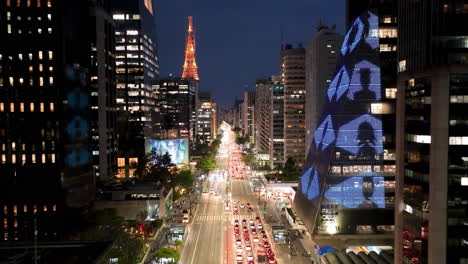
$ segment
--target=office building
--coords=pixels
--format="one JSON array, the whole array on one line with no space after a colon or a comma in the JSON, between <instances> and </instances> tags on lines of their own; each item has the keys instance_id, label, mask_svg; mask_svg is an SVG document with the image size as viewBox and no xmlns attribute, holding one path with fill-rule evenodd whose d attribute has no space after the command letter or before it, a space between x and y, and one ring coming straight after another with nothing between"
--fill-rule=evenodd
<instances>
[{"instance_id":1,"label":"office building","mask_svg":"<svg viewBox=\"0 0 468 264\"><path fill-rule=\"evenodd\" d=\"M468 125L466 112L468 99L468 48L467 44L468 28L464 26L468 23L468 7L466 1L398 1L398 82L397 105L397 179L395 237L395 263L430 264L468 263L468 228L467 224L468 214L467 208L468 202Z\"/></svg>"},{"instance_id":2,"label":"office building","mask_svg":"<svg viewBox=\"0 0 468 264\"><path fill-rule=\"evenodd\" d=\"M243 101L241 105L241 119L243 135L247 138L247 142L251 144L254 144L255 126L254 124L255 116L254 108L255 104L255 92L245 91L244 92Z\"/></svg>"},{"instance_id":3,"label":"office building","mask_svg":"<svg viewBox=\"0 0 468 264\"><path fill-rule=\"evenodd\" d=\"M379 17L371 12L364 12L351 24L340 48L340 56L337 70L330 83L324 98L324 110L314 134L304 172L301 177L294 202L294 207L319 247L330 246L336 249L345 249L351 246L391 246L393 242L393 227L395 180L395 166L386 164L383 139L384 134L383 115L388 109L375 109L373 104L383 104L382 99L385 92L381 79L379 40Z\"/></svg>"},{"instance_id":4,"label":"office building","mask_svg":"<svg viewBox=\"0 0 468 264\"><path fill-rule=\"evenodd\" d=\"M339 53L339 46L343 39L342 35L336 32L334 27L330 28L320 23L317 27L317 33L306 47L306 58L305 85L306 89L305 108L305 123L306 127L305 142L305 155L307 155L312 139L312 135L315 130L322 111L324 103L323 99L326 93L327 88L336 70L336 65Z\"/></svg>"},{"instance_id":5,"label":"office building","mask_svg":"<svg viewBox=\"0 0 468 264\"><path fill-rule=\"evenodd\" d=\"M300 45L294 48L289 43L280 51L280 73L284 90L284 159L292 158L298 167L304 167L305 155L305 95L305 49Z\"/></svg>"},{"instance_id":6,"label":"office building","mask_svg":"<svg viewBox=\"0 0 468 264\"><path fill-rule=\"evenodd\" d=\"M213 102L212 97L210 92L199 92L198 106L197 113L197 130L196 134L202 142L207 143L211 143L215 139L217 135L218 121L218 114L217 103Z\"/></svg>"},{"instance_id":7,"label":"office building","mask_svg":"<svg viewBox=\"0 0 468 264\"><path fill-rule=\"evenodd\" d=\"M159 75L159 69L157 51L156 29L153 6L151 0L142 0L134 1L116 0L111 3L113 17L115 24L115 36L117 87L116 101L118 110L117 119L119 152L118 159L118 177L134 177L131 167L145 154L145 138L154 138L154 129L152 120L155 106L155 95L153 87Z\"/></svg>"},{"instance_id":8,"label":"office building","mask_svg":"<svg viewBox=\"0 0 468 264\"><path fill-rule=\"evenodd\" d=\"M255 122L254 124L255 128L255 149L257 153L264 153L269 154L270 146L270 142L271 116L272 108L271 100L273 84L270 79L259 79L256 81L255 92L255 106L254 104Z\"/></svg>"},{"instance_id":9,"label":"office building","mask_svg":"<svg viewBox=\"0 0 468 264\"><path fill-rule=\"evenodd\" d=\"M195 110L196 92L195 87L191 85L189 80L177 78L168 78L166 79L161 79L156 87L156 96L157 100L156 109L158 118L155 122L159 132L156 136L163 139L174 138L191 138L191 130L195 125L195 121L193 118Z\"/></svg>"},{"instance_id":10,"label":"office building","mask_svg":"<svg viewBox=\"0 0 468 264\"><path fill-rule=\"evenodd\" d=\"M275 76L272 78L273 84L270 100L271 107L270 118L270 145L269 143L270 168L275 169L282 168L284 164L285 160L284 153L284 120L284 86L280 83L279 76Z\"/></svg>"},{"instance_id":11,"label":"office building","mask_svg":"<svg viewBox=\"0 0 468 264\"><path fill-rule=\"evenodd\" d=\"M92 98L94 92L104 91L102 95L112 96L112 75L100 82L96 82L95 78L103 73L103 68L92 64L103 59L103 49L112 54L112 44L107 39L112 39L112 25L108 14L98 1L65 3L61 1L1 1L0 8L2 13L0 37L4 42L0 48L0 158L0 203L2 207L0 213L3 223L0 227L3 242L2 250L21 240L25 248L31 249L35 239L40 250L38 254L45 256L48 249L42 250L44 241L67 240L74 225L70 219L77 220L81 212L95 199L95 176L93 168L92 150L96 144L90 136L100 135L101 131L92 131L102 120L102 112L95 112L93 108L113 104L108 101L102 102L100 93L97 101ZM112 129L104 128L104 137L113 135ZM113 149L115 143L110 139L106 148ZM30 249L22 258L32 253ZM105 121L113 122L110 117ZM110 161L107 166L113 167ZM9 250L11 256L15 253Z\"/></svg>"}]
</instances>

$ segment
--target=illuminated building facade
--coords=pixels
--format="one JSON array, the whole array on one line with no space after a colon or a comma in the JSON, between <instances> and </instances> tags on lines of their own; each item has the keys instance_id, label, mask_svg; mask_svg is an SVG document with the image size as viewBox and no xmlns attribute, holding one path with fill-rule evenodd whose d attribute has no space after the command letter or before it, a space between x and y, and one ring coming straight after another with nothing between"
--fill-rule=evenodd
<instances>
[{"instance_id":1,"label":"illuminated building facade","mask_svg":"<svg viewBox=\"0 0 468 264\"><path fill-rule=\"evenodd\" d=\"M279 76L274 76L272 79L273 85L271 93L271 106L270 139L271 139L269 152L270 160L270 168L275 169L283 166L284 162L284 87L280 81Z\"/></svg>"},{"instance_id":2,"label":"illuminated building facade","mask_svg":"<svg viewBox=\"0 0 468 264\"><path fill-rule=\"evenodd\" d=\"M292 157L298 167L304 166L305 156L305 89L305 49L300 45L294 49L289 43L281 50L280 57L280 73L284 90L284 161Z\"/></svg>"},{"instance_id":3,"label":"illuminated building facade","mask_svg":"<svg viewBox=\"0 0 468 264\"><path fill-rule=\"evenodd\" d=\"M468 263L468 209L468 118L466 113L468 100L468 28L464 26L468 23L468 6L466 1L398 1L398 30L399 34L398 47L397 142L397 179L395 237L395 263L430 264Z\"/></svg>"},{"instance_id":4,"label":"illuminated building facade","mask_svg":"<svg viewBox=\"0 0 468 264\"><path fill-rule=\"evenodd\" d=\"M118 111L117 118L119 153L118 158L119 176L132 176L129 170L130 164L130 158L135 161L144 154L144 139L154 137L154 129L152 121L155 108L155 95L153 87L159 75L159 65L157 53L157 43L154 10L150 8L156 6L149 0L140 0L134 1L116 0L111 2L112 13L115 24L115 59L117 79L117 91L116 100Z\"/></svg>"},{"instance_id":5,"label":"illuminated building facade","mask_svg":"<svg viewBox=\"0 0 468 264\"><path fill-rule=\"evenodd\" d=\"M305 108L306 106L305 115L306 134L305 137L305 155L307 156L312 139L312 135L315 130L320 117L324 102L323 99L326 93L328 85L331 81L335 72L339 53L339 46L342 42L343 36L335 31L334 28L329 28L325 25L319 24L317 27L317 33L306 47L306 62L305 83L306 91Z\"/></svg>"},{"instance_id":6,"label":"illuminated building facade","mask_svg":"<svg viewBox=\"0 0 468 264\"><path fill-rule=\"evenodd\" d=\"M210 143L216 138L217 134L218 120L217 121L218 113L217 104L213 102L212 97L210 92L199 92L198 97L197 122L196 126L197 126L196 136L203 142Z\"/></svg>"},{"instance_id":7,"label":"illuminated building facade","mask_svg":"<svg viewBox=\"0 0 468 264\"><path fill-rule=\"evenodd\" d=\"M157 99L156 110L158 118L155 120L155 124L160 134L157 134L157 138L191 138L191 129L195 126L194 111L195 113L196 90L194 86L192 86L189 80L177 78L169 78L165 79L161 79L156 87L156 97Z\"/></svg>"},{"instance_id":8,"label":"illuminated building facade","mask_svg":"<svg viewBox=\"0 0 468 264\"><path fill-rule=\"evenodd\" d=\"M243 135L247 138L247 142L254 144L255 126L254 122L255 118L254 105L255 107L255 92L245 91L244 90L244 95L242 104L241 109L242 123L242 127Z\"/></svg>"},{"instance_id":9,"label":"illuminated building facade","mask_svg":"<svg viewBox=\"0 0 468 264\"><path fill-rule=\"evenodd\" d=\"M392 245L395 167L385 165L384 154L382 114L373 112L372 105L381 101L383 93L379 57L379 20L375 14L366 11L356 19L349 29L339 50L340 56L337 70L329 86L325 96L326 101L321 118L315 131L304 171L301 177L294 203L299 215L310 232L314 234L314 241L321 246L345 247L352 243L362 243L362 245Z\"/></svg>"},{"instance_id":10,"label":"illuminated building facade","mask_svg":"<svg viewBox=\"0 0 468 264\"><path fill-rule=\"evenodd\" d=\"M270 79L260 79L256 81L255 92L255 107L254 105L255 121L254 125L255 127L255 149L257 153L269 153L270 147L270 142L271 116L272 108L271 99L273 84Z\"/></svg>"},{"instance_id":11,"label":"illuminated building facade","mask_svg":"<svg viewBox=\"0 0 468 264\"><path fill-rule=\"evenodd\" d=\"M81 209L87 208L94 199L95 191L95 177L93 168L92 149L96 146L92 139L94 124L99 122L100 114L93 111L93 106L101 106L100 102L93 100L91 93L104 87L113 88L111 79L101 83L92 82L97 67L91 63L96 53L102 54L92 48L113 47L102 42L103 38L112 38L112 29L107 12L98 2L72 2L65 5L62 1L1 1L0 37L4 42L0 48L0 133L0 217L3 223L0 227L0 232L3 241L24 241L24 247L31 247L36 237L39 245L42 241L63 240L68 238L70 226L63 224L67 219L76 217ZM96 27L96 23L101 23L99 35ZM14 256L14 251L9 251L10 256ZM40 257L45 252L40 250Z\"/></svg>"}]
</instances>

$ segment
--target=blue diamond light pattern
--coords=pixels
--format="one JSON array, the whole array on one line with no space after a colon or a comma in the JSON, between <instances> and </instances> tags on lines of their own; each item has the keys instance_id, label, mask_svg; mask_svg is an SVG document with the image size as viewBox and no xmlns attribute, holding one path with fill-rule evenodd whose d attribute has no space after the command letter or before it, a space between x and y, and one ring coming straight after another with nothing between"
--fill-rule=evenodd
<instances>
[{"instance_id":1,"label":"blue diamond light pattern","mask_svg":"<svg viewBox=\"0 0 468 264\"><path fill-rule=\"evenodd\" d=\"M316 130L314 134L314 141L317 149L320 149L320 143L321 145L321 149L322 151L326 149L329 145L333 143L336 137L335 136L335 130L334 132L331 116L329 115L321 124Z\"/></svg>"}]
</instances>

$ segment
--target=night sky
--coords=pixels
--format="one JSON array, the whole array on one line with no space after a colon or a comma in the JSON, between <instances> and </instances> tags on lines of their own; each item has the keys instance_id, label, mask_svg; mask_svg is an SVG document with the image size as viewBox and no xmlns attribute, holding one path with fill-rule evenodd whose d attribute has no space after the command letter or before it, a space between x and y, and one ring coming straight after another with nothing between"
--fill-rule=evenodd
<instances>
[{"instance_id":1,"label":"night sky","mask_svg":"<svg viewBox=\"0 0 468 264\"><path fill-rule=\"evenodd\" d=\"M187 26L187 16L193 16L197 42L197 52L196 56L202 91L211 91L214 95L215 101L223 107L231 107L235 98L240 98L246 86L252 91L256 79L277 74L279 69L279 54L282 30L285 42L294 44L301 43L305 46L312 38L316 31L315 27L320 18L328 25L336 24L339 32L344 33L345 13L345 0L197 0L156 0L155 10L157 15L161 77L167 77L171 72L175 76L181 76L184 56L185 37Z\"/></svg>"}]
</instances>

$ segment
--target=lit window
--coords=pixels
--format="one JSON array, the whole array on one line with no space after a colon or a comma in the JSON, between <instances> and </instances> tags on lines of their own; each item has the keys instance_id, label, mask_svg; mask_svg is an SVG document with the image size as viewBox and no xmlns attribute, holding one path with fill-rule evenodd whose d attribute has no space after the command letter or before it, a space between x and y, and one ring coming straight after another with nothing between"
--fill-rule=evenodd
<instances>
[{"instance_id":1,"label":"lit window","mask_svg":"<svg viewBox=\"0 0 468 264\"><path fill-rule=\"evenodd\" d=\"M12 154L11 157L11 161L14 165L16 162L16 154Z\"/></svg>"},{"instance_id":2,"label":"lit window","mask_svg":"<svg viewBox=\"0 0 468 264\"><path fill-rule=\"evenodd\" d=\"M26 208L28 208L26 204L24 205L23 206L23 212L26 213L27 213L28 209Z\"/></svg>"},{"instance_id":3,"label":"lit window","mask_svg":"<svg viewBox=\"0 0 468 264\"><path fill-rule=\"evenodd\" d=\"M1 157L2 155L2 163L5 164L6 162L6 154L2 154Z\"/></svg>"},{"instance_id":4,"label":"lit window","mask_svg":"<svg viewBox=\"0 0 468 264\"><path fill-rule=\"evenodd\" d=\"M383 23L392 23L392 17L383 17Z\"/></svg>"},{"instance_id":5,"label":"lit window","mask_svg":"<svg viewBox=\"0 0 468 264\"><path fill-rule=\"evenodd\" d=\"M403 60L399 62L399 64L398 71L401 72L406 71L406 60Z\"/></svg>"},{"instance_id":6,"label":"lit window","mask_svg":"<svg viewBox=\"0 0 468 264\"><path fill-rule=\"evenodd\" d=\"M41 7L41 0L37 0L37 7Z\"/></svg>"},{"instance_id":7,"label":"lit window","mask_svg":"<svg viewBox=\"0 0 468 264\"><path fill-rule=\"evenodd\" d=\"M19 60L23 60L23 54L19 53L21 54L18 54L18 56Z\"/></svg>"},{"instance_id":8,"label":"lit window","mask_svg":"<svg viewBox=\"0 0 468 264\"><path fill-rule=\"evenodd\" d=\"M125 20L125 15L123 14L114 14L113 17L114 20Z\"/></svg>"},{"instance_id":9,"label":"lit window","mask_svg":"<svg viewBox=\"0 0 468 264\"><path fill-rule=\"evenodd\" d=\"M30 104L30 111L33 112L34 112L34 104L32 101Z\"/></svg>"},{"instance_id":10,"label":"lit window","mask_svg":"<svg viewBox=\"0 0 468 264\"><path fill-rule=\"evenodd\" d=\"M41 161L42 163L46 163L46 156L47 155L43 154L41 156Z\"/></svg>"},{"instance_id":11,"label":"lit window","mask_svg":"<svg viewBox=\"0 0 468 264\"><path fill-rule=\"evenodd\" d=\"M4 103L0 103L0 112L4 112Z\"/></svg>"},{"instance_id":12,"label":"lit window","mask_svg":"<svg viewBox=\"0 0 468 264\"><path fill-rule=\"evenodd\" d=\"M43 77L40 77L39 80L39 85L42 86L44 85L44 82Z\"/></svg>"},{"instance_id":13,"label":"lit window","mask_svg":"<svg viewBox=\"0 0 468 264\"><path fill-rule=\"evenodd\" d=\"M11 24L7 24L7 33L11 34L12 28L11 29Z\"/></svg>"},{"instance_id":14,"label":"lit window","mask_svg":"<svg viewBox=\"0 0 468 264\"><path fill-rule=\"evenodd\" d=\"M38 28L38 34L42 34L42 29L40 28Z\"/></svg>"},{"instance_id":15,"label":"lit window","mask_svg":"<svg viewBox=\"0 0 468 264\"><path fill-rule=\"evenodd\" d=\"M3 85L3 79L4 78L0 77L0 87L4 86Z\"/></svg>"},{"instance_id":16,"label":"lit window","mask_svg":"<svg viewBox=\"0 0 468 264\"><path fill-rule=\"evenodd\" d=\"M48 8L52 7L51 2L51 0L47 0L47 7L50 7Z\"/></svg>"},{"instance_id":17,"label":"lit window","mask_svg":"<svg viewBox=\"0 0 468 264\"><path fill-rule=\"evenodd\" d=\"M53 72L53 67L51 66L49 66L49 72Z\"/></svg>"},{"instance_id":18,"label":"lit window","mask_svg":"<svg viewBox=\"0 0 468 264\"><path fill-rule=\"evenodd\" d=\"M23 84L24 81L22 77L19 78L19 83L22 84Z\"/></svg>"},{"instance_id":19,"label":"lit window","mask_svg":"<svg viewBox=\"0 0 468 264\"><path fill-rule=\"evenodd\" d=\"M31 0L27 0L27 7L30 7L31 5Z\"/></svg>"},{"instance_id":20,"label":"lit window","mask_svg":"<svg viewBox=\"0 0 468 264\"><path fill-rule=\"evenodd\" d=\"M380 28L379 31L379 38L396 38L397 36L397 29L395 28Z\"/></svg>"},{"instance_id":21,"label":"lit window","mask_svg":"<svg viewBox=\"0 0 468 264\"><path fill-rule=\"evenodd\" d=\"M54 81L53 77L49 77L49 84L52 85L53 85Z\"/></svg>"},{"instance_id":22,"label":"lit window","mask_svg":"<svg viewBox=\"0 0 468 264\"><path fill-rule=\"evenodd\" d=\"M33 72L33 66L29 66L29 72Z\"/></svg>"},{"instance_id":23,"label":"lit window","mask_svg":"<svg viewBox=\"0 0 468 264\"><path fill-rule=\"evenodd\" d=\"M42 60L43 58L43 53L44 52L40 51L38 53L39 60Z\"/></svg>"},{"instance_id":24,"label":"lit window","mask_svg":"<svg viewBox=\"0 0 468 264\"><path fill-rule=\"evenodd\" d=\"M33 54L31 53L29 53L28 56L31 61L33 58Z\"/></svg>"},{"instance_id":25,"label":"lit window","mask_svg":"<svg viewBox=\"0 0 468 264\"><path fill-rule=\"evenodd\" d=\"M52 101L50 104L50 111L53 112L54 112L54 104Z\"/></svg>"},{"instance_id":26,"label":"lit window","mask_svg":"<svg viewBox=\"0 0 468 264\"><path fill-rule=\"evenodd\" d=\"M55 154L51 154L51 162L54 163L55 163Z\"/></svg>"},{"instance_id":27,"label":"lit window","mask_svg":"<svg viewBox=\"0 0 468 264\"><path fill-rule=\"evenodd\" d=\"M56 211L57 208L55 204L54 204L52 208L53 211Z\"/></svg>"},{"instance_id":28,"label":"lit window","mask_svg":"<svg viewBox=\"0 0 468 264\"><path fill-rule=\"evenodd\" d=\"M51 14L47 14L47 17L50 22L51 19Z\"/></svg>"},{"instance_id":29,"label":"lit window","mask_svg":"<svg viewBox=\"0 0 468 264\"><path fill-rule=\"evenodd\" d=\"M40 112L44 112L44 104L42 101L40 104Z\"/></svg>"},{"instance_id":30,"label":"lit window","mask_svg":"<svg viewBox=\"0 0 468 264\"><path fill-rule=\"evenodd\" d=\"M9 82L10 86L13 86L14 84L14 78L13 77L9 77Z\"/></svg>"},{"instance_id":31,"label":"lit window","mask_svg":"<svg viewBox=\"0 0 468 264\"><path fill-rule=\"evenodd\" d=\"M39 71L42 72L43 70L43 64L39 64Z\"/></svg>"},{"instance_id":32,"label":"lit window","mask_svg":"<svg viewBox=\"0 0 468 264\"><path fill-rule=\"evenodd\" d=\"M21 102L20 105L20 112L24 112L24 103Z\"/></svg>"},{"instance_id":33,"label":"lit window","mask_svg":"<svg viewBox=\"0 0 468 264\"><path fill-rule=\"evenodd\" d=\"M25 164L26 162L26 154L23 154L21 155L22 159L22 164Z\"/></svg>"},{"instance_id":34,"label":"lit window","mask_svg":"<svg viewBox=\"0 0 468 264\"><path fill-rule=\"evenodd\" d=\"M49 34L52 34L52 28L48 28L47 30Z\"/></svg>"},{"instance_id":35,"label":"lit window","mask_svg":"<svg viewBox=\"0 0 468 264\"><path fill-rule=\"evenodd\" d=\"M468 137L449 137L449 144L452 145L468 145Z\"/></svg>"},{"instance_id":36,"label":"lit window","mask_svg":"<svg viewBox=\"0 0 468 264\"><path fill-rule=\"evenodd\" d=\"M10 112L14 112L15 110L14 103L10 103Z\"/></svg>"},{"instance_id":37,"label":"lit window","mask_svg":"<svg viewBox=\"0 0 468 264\"><path fill-rule=\"evenodd\" d=\"M126 33L128 35L138 35L138 30L127 30Z\"/></svg>"},{"instance_id":38,"label":"lit window","mask_svg":"<svg viewBox=\"0 0 468 264\"><path fill-rule=\"evenodd\" d=\"M397 88L386 88L385 91L386 94L386 98L396 98Z\"/></svg>"},{"instance_id":39,"label":"lit window","mask_svg":"<svg viewBox=\"0 0 468 264\"><path fill-rule=\"evenodd\" d=\"M16 149L16 143L14 142L12 142L11 146L13 151L17 150Z\"/></svg>"},{"instance_id":40,"label":"lit window","mask_svg":"<svg viewBox=\"0 0 468 264\"><path fill-rule=\"evenodd\" d=\"M51 60L53 59L53 52L52 51L48 51L48 55L50 61Z\"/></svg>"},{"instance_id":41,"label":"lit window","mask_svg":"<svg viewBox=\"0 0 468 264\"><path fill-rule=\"evenodd\" d=\"M10 0L6 0L6 6L9 7L10 7L11 3Z\"/></svg>"},{"instance_id":42,"label":"lit window","mask_svg":"<svg viewBox=\"0 0 468 264\"><path fill-rule=\"evenodd\" d=\"M36 154L32 154L31 157L31 159L32 163L36 163Z\"/></svg>"}]
</instances>

